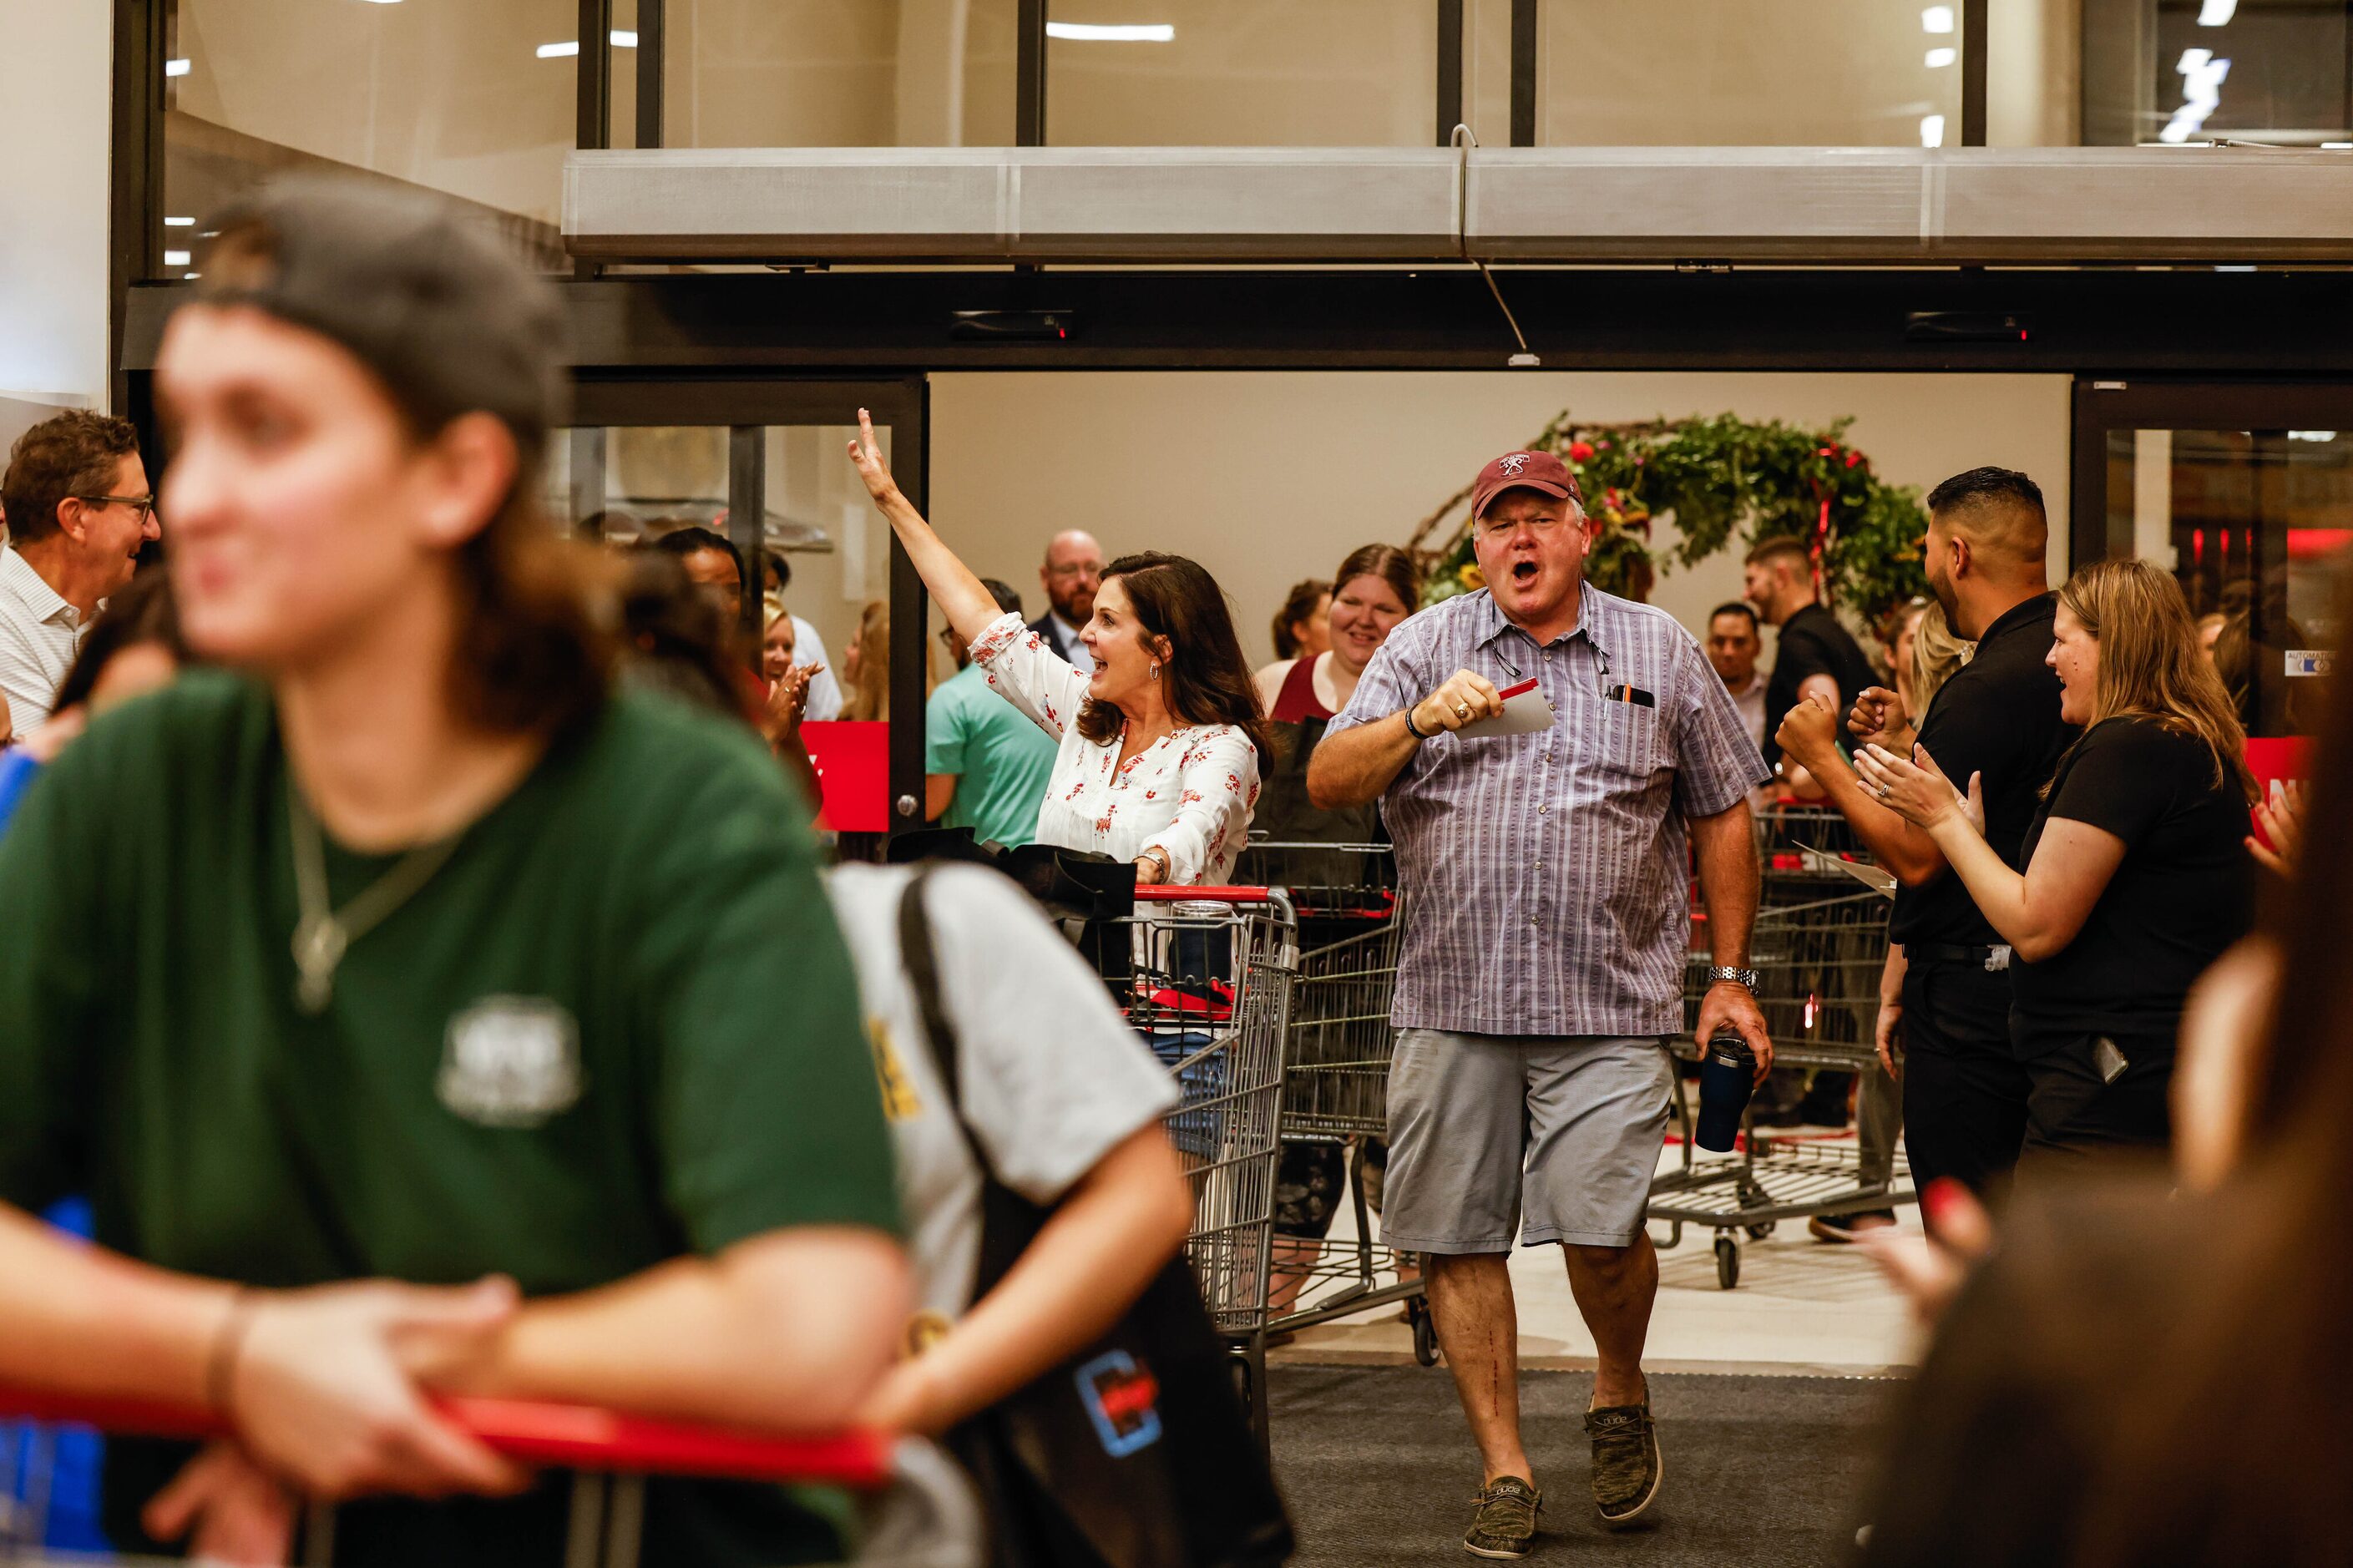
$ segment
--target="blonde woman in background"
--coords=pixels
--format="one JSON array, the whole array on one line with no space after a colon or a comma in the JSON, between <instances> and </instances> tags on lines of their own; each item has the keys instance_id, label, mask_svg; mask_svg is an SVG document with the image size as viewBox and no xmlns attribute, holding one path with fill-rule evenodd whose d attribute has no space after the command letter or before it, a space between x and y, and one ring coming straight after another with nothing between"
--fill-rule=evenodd
<instances>
[{"instance_id":1,"label":"blonde woman in background","mask_svg":"<svg viewBox=\"0 0 2353 1568\"><path fill-rule=\"evenodd\" d=\"M871 601L862 611L857 633L843 660L842 678L849 690L839 717L846 721L887 721L890 717L890 608L886 600Z\"/></svg>"}]
</instances>

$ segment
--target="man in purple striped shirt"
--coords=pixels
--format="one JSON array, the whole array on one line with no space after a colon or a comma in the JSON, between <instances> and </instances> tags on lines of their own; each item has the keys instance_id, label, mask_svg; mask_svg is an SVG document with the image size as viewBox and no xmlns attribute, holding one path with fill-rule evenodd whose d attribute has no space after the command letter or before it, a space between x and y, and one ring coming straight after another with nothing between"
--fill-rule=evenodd
<instances>
[{"instance_id":1,"label":"man in purple striped shirt","mask_svg":"<svg viewBox=\"0 0 2353 1568\"><path fill-rule=\"evenodd\" d=\"M1773 1055L1746 963L1759 879L1746 795L1768 774L1736 709L1694 638L1664 613L1604 594L1582 580L1588 535L1576 479L1551 453L1513 452L1488 464L1472 489L1473 548L1488 588L1426 609L1393 631L1310 760L1309 792L1319 806L1354 805L1379 797L1397 850L1405 931L1392 1019L1400 1031L1390 1078L1385 1241L1427 1254L1433 1320L1485 1468L1481 1507L1463 1544L1482 1557L1518 1557L1531 1546L1539 1499L1519 1434L1514 1306L1506 1265L1512 1243L1562 1243L1573 1291L1599 1352L1593 1408L1587 1414L1597 1507L1613 1525L1635 1518L1656 1494L1661 1464L1641 1361L1658 1279L1643 1218L1675 1082L1666 1043L1681 1031L1691 859L1698 866L1715 965L1696 1030L1702 1043L1728 1025L1748 1040L1761 1077ZM1504 710L1499 690L1533 679L1554 713L1549 726L1519 734L1458 733Z\"/></svg>"}]
</instances>

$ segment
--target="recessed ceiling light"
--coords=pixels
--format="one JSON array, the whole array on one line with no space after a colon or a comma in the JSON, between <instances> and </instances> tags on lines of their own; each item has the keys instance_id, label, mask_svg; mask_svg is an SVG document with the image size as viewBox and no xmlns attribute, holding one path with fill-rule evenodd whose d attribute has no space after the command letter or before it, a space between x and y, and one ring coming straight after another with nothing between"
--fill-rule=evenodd
<instances>
[{"instance_id":1,"label":"recessed ceiling light","mask_svg":"<svg viewBox=\"0 0 2353 1568\"><path fill-rule=\"evenodd\" d=\"M170 227L193 227L195 221L192 216L165 216L162 220L164 225Z\"/></svg>"},{"instance_id":2,"label":"recessed ceiling light","mask_svg":"<svg viewBox=\"0 0 2353 1568\"><path fill-rule=\"evenodd\" d=\"M2325 142L2319 144L2320 148L2324 150L2353 150L2353 142Z\"/></svg>"},{"instance_id":3,"label":"recessed ceiling light","mask_svg":"<svg viewBox=\"0 0 2353 1568\"><path fill-rule=\"evenodd\" d=\"M538 45L535 50L536 57L543 59L576 57L579 51L579 46L576 40Z\"/></svg>"},{"instance_id":4,"label":"recessed ceiling light","mask_svg":"<svg viewBox=\"0 0 2353 1568\"><path fill-rule=\"evenodd\" d=\"M1919 123L1921 144L1924 148L1939 148L1942 144L1947 117L1940 114L1931 114L1923 117Z\"/></svg>"},{"instance_id":5,"label":"recessed ceiling light","mask_svg":"<svg viewBox=\"0 0 2353 1568\"><path fill-rule=\"evenodd\" d=\"M164 265L167 267L185 268L190 265L192 260L192 252L185 250L164 250L163 259Z\"/></svg>"},{"instance_id":6,"label":"recessed ceiling light","mask_svg":"<svg viewBox=\"0 0 2353 1568\"><path fill-rule=\"evenodd\" d=\"M167 78L174 78L185 77L190 73L191 62L188 58L167 58L164 68L164 73Z\"/></svg>"},{"instance_id":7,"label":"recessed ceiling light","mask_svg":"<svg viewBox=\"0 0 2353 1568\"><path fill-rule=\"evenodd\" d=\"M1955 29L1955 14L1953 8L1946 4L1925 7L1921 14L1923 30L1928 34L1942 35L1951 34Z\"/></svg>"},{"instance_id":8,"label":"recessed ceiling light","mask_svg":"<svg viewBox=\"0 0 2353 1568\"><path fill-rule=\"evenodd\" d=\"M2203 0L2197 20L2198 25L2203 26L2221 26L2228 24L2234 16L2238 0Z\"/></svg>"},{"instance_id":9,"label":"recessed ceiling light","mask_svg":"<svg viewBox=\"0 0 2353 1568\"><path fill-rule=\"evenodd\" d=\"M638 43L638 34L633 30L614 29L610 34L610 42L614 47L635 48Z\"/></svg>"},{"instance_id":10,"label":"recessed ceiling light","mask_svg":"<svg viewBox=\"0 0 2353 1568\"><path fill-rule=\"evenodd\" d=\"M1938 47L1927 49L1925 58L1925 66L1929 68L1939 68L1952 66L1957 58L1957 50L1951 47Z\"/></svg>"},{"instance_id":11,"label":"recessed ceiling light","mask_svg":"<svg viewBox=\"0 0 2353 1568\"><path fill-rule=\"evenodd\" d=\"M1048 37L1071 41L1140 42L1171 42L1174 37L1174 24L1100 25L1049 21L1046 26Z\"/></svg>"}]
</instances>

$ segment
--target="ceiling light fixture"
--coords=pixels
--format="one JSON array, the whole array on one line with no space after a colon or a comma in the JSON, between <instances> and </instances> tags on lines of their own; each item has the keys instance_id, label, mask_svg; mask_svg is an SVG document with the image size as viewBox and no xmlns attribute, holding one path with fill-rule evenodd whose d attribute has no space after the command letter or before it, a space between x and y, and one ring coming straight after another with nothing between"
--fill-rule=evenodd
<instances>
[{"instance_id":1,"label":"ceiling light fixture","mask_svg":"<svg viewBox=\"0 0 2353 1568\"><path fill-rule=\"evenodd\" d=\"M162 220L164 225L168 227L193 227L195 221L192 216L166 216Z\"/></svg>"},{"instance_id":2,"label":"ceiling light fixture","mask_svg":"<svg viewBox=\"0 0 2353 1568\"><path fill-rule=\"evenodd\" d=\"M1957 63L1957 50L1951 47L1938 47L1927 49L1925 58L1926 67L1932 69L1949 67Z\"/></svg>"},{"instance_id":3,"label":"ceiling light fixture","mask_svg":"<svg viewBox=\"0 0 2353 1568\"><path fill-rule=\"evenodd\" d=\"M2324 142L2318 144L2322 150L2353 150L2353 142Z\"/></svg>"},{"instance_id":4,"label":"ceiling light fixture","mask_svg":"<svg viewBox=\"0 0 2353 1568\"><path fill-rule=\"evenodd\" d=\"M1946 5L1926 6L1921 13L1923 31L1934 35L1947 35L1955 32L1955 13L1952 6Z\"/></svg>"},{"instance_id":5,"label":"ceiling light fixture","mask_svg":"<svg viewBox=\"0 0 2353 1568\"><path fill-rule=\"evenodd\" d=\"M1940 148L1943 142L1946 117L1940 114L1932 114L1922 117L1919 125L1921 145L1925 148Z\"/></svg>"},{"instance_id":6,"label":"ceiling light fixture","mask_svg":"<svg viewBox=\"0 0 2353 1568\"><path fill-rule=\"evenodd\" d=\"M579 52L579 43L575 40L538 45L534 52L537 58L543 59L576 57Z\"/></svg>"},{"instance_id":7,"label":"ceiling light fixture","mask_svg":"<svg viewBox=\"0 0 2353 1568\"><path fill-rule=\"evenodd\" d=\"M638 47L638 33L632 30L615 29L610 34L610 42L614 47L633 48Z\"/></svg>"},{"instance_id":8,"label":"ceiling light fixture","mask_svg":"<svg viewBox=\"0 0 2353 1568\"><path fill-rule=\"evenodd\" d=\"M185 250L166 250L164 254L164 265L167 267L185 268L192 263L192 252Z\"/></svg>"},{"instance_id":9,"label":"ceiling light fixture","mask_svg":"<svg viewBox=\"0 0 2353 1568\"><path fill-rule=\"evenodd\" d=\"M2238 0L2203 0L2197 20L2198 26L2216 27L2227 25L2234 16Z\"/></svg>"},{"instance_id":10,"label":"ceiling light fixture","mask_svg":"<svg viewBox=\"0 0 2353 1568\"><path fill-rule=\"evenodd\" d=\"M2209 48L2185 48L2177 64L2176 72L2183 77L2183 102L2158 134L2160 143L2184 144L2203 127L2207 119L2219 106L2220 89L2232 64L2229 58L2216 58Z\"/></svg>"},{"instance_id":11,"label":"ceiling light fixture","mask_svg":"<svg viewBox=\"0 0 2353 1568\"><path fill-rule=\"evenodd\" d=\"M2286 433L2289 439L2320 443L2332 442L2337 438L2338 432L2335 430L2291 430Z\"/></svg>"},{"instance_id":12,"label":"ceiling light fixture","mask_svg":"<svg viewBox=\"0 0 2353 1568\"><path fill-rule=\"evenodd\" d=\"M167 78L176 78L187 76L191 68L191 61L187 58L167 58L164 67L164 73Z\"/></svg>"},{"instance_id":13,"label":"ceiling light fixture","mask_svg":"<svg viewBox=\"0 0 2353 1568\"><path fill-rule=\"evenodd\" d=\"M1049 21L1046 26L1048 37L1070 41L1133 42L1172 42L1176 32L1173 24L1101 25Z\"/></svg>"}]
</instances>

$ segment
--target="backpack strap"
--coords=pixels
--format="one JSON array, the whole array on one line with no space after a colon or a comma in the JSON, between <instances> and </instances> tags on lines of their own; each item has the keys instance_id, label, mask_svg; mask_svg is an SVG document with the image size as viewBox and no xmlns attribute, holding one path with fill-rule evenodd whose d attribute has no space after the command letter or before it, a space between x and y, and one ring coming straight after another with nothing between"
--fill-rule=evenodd
<instances>
[{"instance_id":1,"label":"backpack strap","mask_svg":"<svg viewBox=\"0 0 2353 1568\"><path fill-rule=\"evenodd\" d=\"M991 1176L992 1166L964 1112L961 1089L959 1038L944 1005L936 946L923 904L923 892L935 863L919 863L904 889L899 907L898 930L902 965L917 1005L924 1044L946 1093L947 1107L985 1178Z\"/></svg>"}]
</instances>

